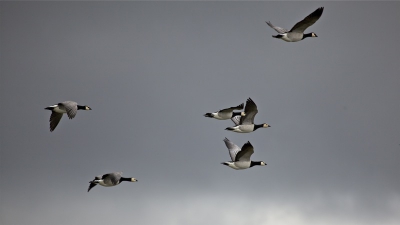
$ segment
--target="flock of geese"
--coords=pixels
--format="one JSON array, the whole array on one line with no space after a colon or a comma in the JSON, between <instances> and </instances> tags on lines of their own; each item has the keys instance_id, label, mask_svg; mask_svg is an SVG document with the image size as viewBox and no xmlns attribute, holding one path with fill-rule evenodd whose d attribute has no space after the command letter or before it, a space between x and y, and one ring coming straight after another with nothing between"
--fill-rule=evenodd
<instances>
[{"instance_id":1,"label":"flock of geese","mask_svg":"<svg viewBox=\"0 0 400 225\"><path fill-rule=\"evenodd\" d=\"M223 120L231 119L236 126L232 127L227 127L225 130L231 131L239 133L249 133L254 131L260 128L267 128L272 126L265 123L261 124L254 124L254 118L258 111L257 107L253 100L250 98L246 100L246 105L243 112L233 112L233 110L239 110L243 109L244 104L241 104L235 107L226 108L213 113L207 113L203 116ZM256 165L263 166L268 165L262 161L251 161L250 158L254 152L254 148L250 142L245 143L241 148L229 140L230 139L225 138L224 141L229 151L230 156L232 161L224 162L222 164L234 169L239 170L243 169L247 169Z\"/></svg>"},{"instance_id":2,"label":"flock of geese","mask_svg":"<svg viewBox=\"0 0 400 225\"><path fill-rule=\"evenodd\" d=\"M225 130L240 133L249 133L261 128L272 127L266 123L260 124L255 124L254 119L258 111L257 106L251 98L248 97L245 108L243 103L237 106L224 109L211 113L203 114L206 117L222 120L226 120L231 119L235 126L225 128ZM270 22L265 22L279 34L271 37L283 40L287 42L297 42L309 37L319 37L313 32L305 34L304 32L307 28L315 23L322 15L324 7L320 7L296 24L289 30L274 25ZM254 148L250 142L245 143L241 148L225 137L224 141L228 149L232 161L223 162L222 164L237 170L247 169L257 165L259 166L263 166L267 165L264 161L250 161L251 156L254 152ZM70 120L76 116L78 110L92 110L88 105L79 105L73 101L65 101L48 107L44 109L52 111L49 122L50 122L50 132L54 131L61 119L65 112ZM99 185L109 187L117 185L124 181L135 182L139 181L135 178L129 177L131 178L122 177L122 172L115 172L97 176L90 182L88 193L94 186ZM234 110L242 110L244 108L244 112L234 112Z\"/></svg>"}]
</instances>

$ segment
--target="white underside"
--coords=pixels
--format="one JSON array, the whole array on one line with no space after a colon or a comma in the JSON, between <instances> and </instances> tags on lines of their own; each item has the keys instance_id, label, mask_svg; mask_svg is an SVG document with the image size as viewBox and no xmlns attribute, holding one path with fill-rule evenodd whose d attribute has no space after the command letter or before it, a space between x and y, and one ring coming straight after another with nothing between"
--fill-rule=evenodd
<instances>
[{"instance_id":1,"label":"white underside","mask_svg":"<svg viewBox=\"0 0 400 225\"><path fill-rule=\"evenodd\" d=\"M229 167L234 169L239 170L250 168L251 161L250 163L250 161L246 162L242 161L237 161L239 162L227 162Z\"/></svg>"},{"instance_id":2,"label":"white underside","mask_svg":"<svg viewBox=\"0 0 400 225\"><path fill-rule=\"evenodd\" d=\"M213 117L213 118L220 120L226 120L231 118L231 116L225 113L226 114L219 115L218 112L212 113Z\"/></svg>"},{"instance_id":3,"label":"white underside","mask_svg":"<svg viewBox=\"0 0 400 225\"><path fill-rule=\"evenodd\" d=\"M254 131L254 124L250 125L240 125L233 127L231 127L235 130L231 130L231 131L239 133L248 133Z\"/></svg>"},{"instance_id":4,"label":"white underside","mask_svg":"<svg viewBox=\"0 0 400 225\"><path fill-rule=\"evenodd\" d=\"M287 33L284 34L280 34L283 36L279 39L281 39L287 42L296 42L302 40L302 35L297 35L299 34L293 35L293 33L289 34L289 38ZM298 36L299 37L294 37L294 36Z\"/></svg>"}]
</instances>

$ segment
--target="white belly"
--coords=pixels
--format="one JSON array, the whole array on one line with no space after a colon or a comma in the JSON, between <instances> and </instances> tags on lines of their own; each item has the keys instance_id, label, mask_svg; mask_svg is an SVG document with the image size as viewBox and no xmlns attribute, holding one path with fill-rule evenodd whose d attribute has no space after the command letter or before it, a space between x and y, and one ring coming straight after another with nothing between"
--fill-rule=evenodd
<instances>
[{"instance_id":1,"label":"white belly","mask_svg":"<svg viewBox=\"0 0 400 225\"><path fill-rule=\"evenodd\" d=\"M234 163L229 165L229 167L230 167L237 170L247 169L249 168L251 163L250 161L246 162L242 161L237 161L239 162L234 162Z\"/></svg>"},{"instance_id":2,"label":"white belly","mask_svg":"<svg viewBox=\"0 0 400 225\"><path fill-rule=\"evenodd\" d=\"M254 124L250 125L240 125L233 127L235 129L231 131L233 131L239 133L248 133L254 131Z\"/></svg>"}]
</instances>

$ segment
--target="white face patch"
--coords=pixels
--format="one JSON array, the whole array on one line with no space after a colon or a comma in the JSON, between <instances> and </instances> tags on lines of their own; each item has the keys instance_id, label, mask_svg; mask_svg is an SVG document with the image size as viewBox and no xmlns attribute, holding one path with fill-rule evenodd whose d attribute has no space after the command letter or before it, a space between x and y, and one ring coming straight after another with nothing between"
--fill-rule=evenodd
<instances>
[{"instance_id":1,"label":"white face patch","mask_svg":"<svg viewBox=\"0 0 400 225\"><path fill-rule=\"evenodd\" d=\"M266 163L262 161L261 164L263 166L267 165L266 164Z\"/></svg>"},{"instance_id":2,"label":"white face patch","mask_svg":"<svg viewBox=\"0 0 400 225\"><path fill-rule=\"evenodd\" d=\"M136 182L137 180L138 179L132 178L131 177L131 182Z\"/></svg>"},{"instance_id":3,"label":"white face patch","mask_svg":"<svg viewBox=\"0 0 400 225\"><path fill-rule=\"evenodd\" d=\"M315 33L312 33L312 37L316 37Z\"/></svg>"}]
</instances>

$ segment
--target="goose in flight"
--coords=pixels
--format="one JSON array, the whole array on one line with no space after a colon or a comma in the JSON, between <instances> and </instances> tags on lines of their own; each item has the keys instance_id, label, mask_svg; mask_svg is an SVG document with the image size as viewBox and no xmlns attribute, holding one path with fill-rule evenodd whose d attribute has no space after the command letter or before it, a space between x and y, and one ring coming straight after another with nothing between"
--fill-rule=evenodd
<instances>
[{"instance_id":1,"label":"goose in flight","mask_svg":"<svg viewBox=\"0 0 400 225\"><path fill-rule=\"evenodd\" d=\"M304 33L304 32L307 28L315 23L321 16L323 12L324 8L325 7L321 7L317 9L312 13L299 22L294 25L291 30L289 30L276 26L272 25L271 22L265 22L273 29L278 32L278 35L272 37L276 38L281 39L287 42L295 42L303 40L304 38L311 37L319 37L313 32L305 34Z\"/></svg>"},{"instance_id":2,"label":"goose in flight","mask_svg":"<svg viewBox=\"0 0 400 225\"><path fill-rule=\"evenodd\" d=\"M105 174L101 176L96 176L93 180L89 182L90 184L88 190L88 192L95 186L98 184L105 187L110 187L115 186L121 183L122 181L137 182L138 180L134 178L128 178L122 177L122 172L113 172L115 173L111 173Z\"/></svg>"},{"instance_id":3,"label":"goose in flight","mask_svg":"<svg viewBox=\"0 0 400 225\"><path fill-rule=\"evenodd\" d=\"M220 163L229 167L238 170L247 169L257 165L259 166L263 166L267 165L265 162L261 161L251 161L250 158L253 153L254 153L254 149L251 143L249 142L246 143L240 148L235 144L228 139L226 138L225 137L224 141L229 151L230 156L232 160L233 161L231 161Z\"/></svg>"},{"instance_id":4,"label":"goose in flight","mask_svg":"<svg viewBox=\"0 0 400 225\"><path fill-rule=\"evenodd\" d=\"M239 133L247 133L252 132L258 129L259 128L265 128L272 127L266 123L260 124L254 124L254 118L255 116L258 112L257 106L251 98L247 98L246 104L244 112L245 116L235 116L230 119L235 123L236 126L232 127L228 127L224 130L227 130Z\"/></svg>"},{"instance_id":5,"label":"goose in flight","mask_svg":"<svg viewBox=\"0 0 400 225\"><path fill-rule=\"evenodd\" d=\"M51 106L44 108L47 110L51 110L52 112L49 122L50 122L50 131L52 132L56 128L62 117L65 112L69 118L69 119L73 119L76 116L77 110L91 110L90 106L84 105L86 106L78 105L76 102L72 101L65 101L52 106Z\"/></svg>"}]
</instances>

